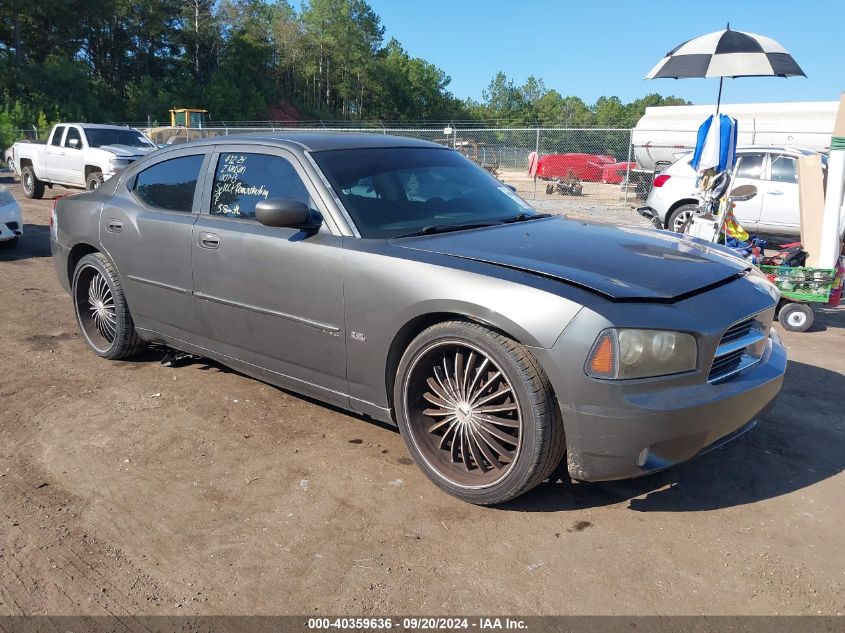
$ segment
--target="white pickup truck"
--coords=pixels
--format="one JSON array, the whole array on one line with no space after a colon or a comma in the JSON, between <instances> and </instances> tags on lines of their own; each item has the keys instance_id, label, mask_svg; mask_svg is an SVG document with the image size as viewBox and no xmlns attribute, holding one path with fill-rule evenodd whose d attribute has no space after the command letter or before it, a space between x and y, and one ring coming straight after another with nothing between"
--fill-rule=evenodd
<instances>
[{"instance_id":1,"label":"white pickup truck","mask_svg":"<svg viewBox=\"0 0 845 633\"><path fill-rule=\"evenodd\" d=\"M15 143L13 147L14 169L20 177L26 198L42 198L45 186L57 185L94 190L108 178L142 156L158 148L138 130L123 126L68 123L54 126L46 144L26 142Z\"/></svg>"}]
</instances>

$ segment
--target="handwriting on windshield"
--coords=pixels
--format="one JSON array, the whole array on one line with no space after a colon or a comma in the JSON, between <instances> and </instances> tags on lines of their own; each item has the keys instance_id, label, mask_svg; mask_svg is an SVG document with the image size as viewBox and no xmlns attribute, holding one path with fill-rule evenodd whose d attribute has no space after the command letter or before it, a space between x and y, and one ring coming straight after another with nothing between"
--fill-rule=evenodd
<instances>
[{"instance_id":1,"label":"handwriting on windshield","mask_svg":"<svg viewBox=\"0 0 845 633\"><path fill-rule=\"evenodd\" d=\"M227 154L223 157L216 176L212 204L220 215L241 216L240 204L232 204L233 198L237 199L241 197L258 197L266 200L269 196L269 191L264 184L256 185L247 184L242 181L247 175L247 156L238 154ZM220 200L224 197L228 200L232 200L229 204Z\"/></svg>"}]
</instances>

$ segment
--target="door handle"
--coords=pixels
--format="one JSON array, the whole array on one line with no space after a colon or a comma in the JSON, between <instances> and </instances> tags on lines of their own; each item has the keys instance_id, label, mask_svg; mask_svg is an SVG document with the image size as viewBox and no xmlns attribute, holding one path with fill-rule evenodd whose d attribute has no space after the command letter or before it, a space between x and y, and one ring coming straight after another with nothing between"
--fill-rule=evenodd
<instances>
[{"instance_id":1,"label":"door handle","mask_svg":"<svg viewBox=\"0 0 845 633\"><path fill-rule=\"evenodd\" d=\"M122 232L123 228L123 222L118 219L109 219L107 223L107 231L114 233Z\"/></svg>"},{"instance_id":2,"label":"door handle","mask_svg":"<svg viewBox=\"0 0 845 633\"><path fill-rule=\"evenodd\" d=\"M783 195L783 191L781 190L771 190L768 192L772 195Z\"/></svg>"},{"instance_id":3,"label":"door handle","mask_svg":"<svg viewBox=\"0 0 845 633\"><path fill-rule=\"evenodd\" d=\"M198 245L203 248L210 249L215 249L219 247L220 239L218 235L213 233L205 232L200 232L198 236Z\"/></svg>"}]
</instances>

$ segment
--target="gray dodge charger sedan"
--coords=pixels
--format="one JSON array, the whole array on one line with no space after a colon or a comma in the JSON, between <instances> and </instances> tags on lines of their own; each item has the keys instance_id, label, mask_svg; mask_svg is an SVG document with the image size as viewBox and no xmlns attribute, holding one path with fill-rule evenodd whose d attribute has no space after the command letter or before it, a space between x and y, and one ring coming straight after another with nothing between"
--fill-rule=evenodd
<instances>
[{"instance_id":1,"label":"gray dodge charger sedan","mask_svg":"<svg viewBox=\"0 0 845 633\"><path fill-rule=\"evenodd\" d=\"M751 428L779 393L786 365L784 348L771 326L779 296L774 286L742 260L717 246L666 232L593 224L536 213L509 188L454 151L432 143L380 135L277 134L222 137L156 151L130 166L95 191L58 200L52 216L51 241L56 274L73 299L78 325L92 351L107 359L125 359L151 342L210 358L248 375L397 426L414 458L428 478L447 492L472 503L493 504L512 499L546 479L564 460L572 479L603 480L640 476L686 460Z\"/></svg>"}]
</instances>

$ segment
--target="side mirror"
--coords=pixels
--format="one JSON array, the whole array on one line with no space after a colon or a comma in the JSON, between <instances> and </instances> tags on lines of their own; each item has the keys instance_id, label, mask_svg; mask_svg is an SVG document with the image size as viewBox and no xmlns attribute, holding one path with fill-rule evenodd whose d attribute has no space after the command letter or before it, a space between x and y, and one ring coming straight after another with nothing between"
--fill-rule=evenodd
<instances>
[{"instance_id":1,"label":"side mirror","mask_svg":"<svg viewBox=\"0 0 845 633\"><path fill-rule=\"evenodd\" d=\"M310 212L308 205L302 201L279 198L271 198L257 203L255 209L255 217L262 225L274 227L285 227L305 229L314 229L320 225L309 222Z\"/></svg>"},{"instance_id":2,"label":"side mirror","mask_svg":"<svg viewBox=\"0 0 845 633\"><path fill-rule=\"evenodd\" d=\"M747 184L745 185L741 185L732 190L729 196L731 202L735 202L746 201L752 199L757 195L758 191L757 187L753 185Z\"/></svg>"},{"instance_id":3,"label":"side mirror","mask_svg":"<svg viewBox=\"0 0 845 633\"><path fill-rule=\"evenodd\" d=\"M68 140L68 145L70 148L77 149L80 143L78 138L73 138Z\"/></svg>"}]
</instances>

